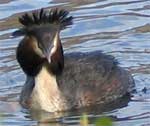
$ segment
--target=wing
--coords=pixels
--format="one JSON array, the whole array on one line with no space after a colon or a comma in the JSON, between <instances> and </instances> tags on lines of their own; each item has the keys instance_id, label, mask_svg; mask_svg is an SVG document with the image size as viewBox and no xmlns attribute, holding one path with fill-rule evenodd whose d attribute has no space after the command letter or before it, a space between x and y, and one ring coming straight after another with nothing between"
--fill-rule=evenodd
<instances>
[{"instance_id":1,"label":"wing","mask_svg":"<svg viewBox=\"0 0 150 126\"><path fill-rule=\"evenodd\" d=\"M65 54L65 65L63 73L61 76L57 77L57 81L61 90L62 90L64 96L69 100L70 104L78 107L87 106L92 104L96 104L109 102L124 95L128 92L129 85L132 83L133 85L133 81L129 73L125 70L119 67L117 62L113 56L106 55L100 52L93 52L91 53L73 53Z\"/></svg>"}]
</instances>

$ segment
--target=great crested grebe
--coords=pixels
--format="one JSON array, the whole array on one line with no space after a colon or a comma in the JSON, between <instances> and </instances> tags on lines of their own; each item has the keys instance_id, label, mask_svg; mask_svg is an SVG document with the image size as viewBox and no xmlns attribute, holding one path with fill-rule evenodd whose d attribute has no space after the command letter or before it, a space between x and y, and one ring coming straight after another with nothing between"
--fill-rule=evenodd
<instances>
[{"instance_id":1,"label":"great crested grebe","mask_svg":"<svg viewBox=\"0 0 150 126\"><path fill-rule=\"evenodd\" d=\"M42 8L40 11L34 12L31 14L25 14L19 18L19 22L24 26L13 34L16 35L24 35L24 37L19 44L17 48L16 56L19 63L22 69L26 75L26 81L23 87L20 98L20 102L22 106L28 108L36 110L44 110L50 112L62 111L81 108L90 106L98 104L107 103L111 102L123 96L130 91L134 84L132 77L129 72L119 67L114 57L104 54L99 51L84 53L79 52L63 54L63 50L60 38L60 31L68 26L72 24L72 16L68 16L68 11L61 9L53 9L49 11L44 11Z\"/></svg>"}]
</instances>

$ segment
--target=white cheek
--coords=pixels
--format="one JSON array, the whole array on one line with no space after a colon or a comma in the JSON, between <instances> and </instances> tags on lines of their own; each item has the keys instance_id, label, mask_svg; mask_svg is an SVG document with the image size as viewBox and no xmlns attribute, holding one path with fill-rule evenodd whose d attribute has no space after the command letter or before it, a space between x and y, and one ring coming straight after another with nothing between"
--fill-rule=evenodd
<instances>
[{"instance_id":1,"label":"white cheek","mask_svg":"<svg viewBox=\"0 0 150 126\"><path fill-rule=\"evenodd\" d=\"M34 49L37 54L41 57L45 57L42 51L38 46L36 42L34 45Z\"/></svg>"},{"instance_id":2,"label":"white cheek","mask_svg":"<svg viewBox=\"0 0 150 126\"><path fill-rule=\"evenodd\" d=\"M43 53L40 48L37 47L35 51L36 51L37 54L41 57L45 57Z\"/></svg>"},{"instance_id":3,"label":"white cheek","mask_svg":"<svg viewBox=\"0 0 150 126\"><path fill-rule=\"evenodd\" d=\"M52 49L51 50L51 55L52 55L57 51L58 43L58 38L57 33L54 39L54 45Z\"/></svg>"},{"instance_id":4,"label":"white cheek","mask_svg":"<svg viewBox=\"0 0 150 126\"><path fill-rule=\"evenodd\" d=\"M56 52L57 48L55 45L51 50L51 55L52 55Z\"/></svg>"}]
</instances>

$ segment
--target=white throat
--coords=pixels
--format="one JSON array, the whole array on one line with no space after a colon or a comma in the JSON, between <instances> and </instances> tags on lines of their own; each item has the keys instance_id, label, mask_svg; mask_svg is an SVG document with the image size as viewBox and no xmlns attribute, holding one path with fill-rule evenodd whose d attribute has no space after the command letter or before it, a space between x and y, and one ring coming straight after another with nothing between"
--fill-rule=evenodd
<instances>
[{"instance_id":1,"label":"white throat","mask_svg":"<svg viewBox=\"0 0 150 126\"><path fill-rule=\"evenodd\" d=\"M38 109L40 108L47 111L52 112L56 111L60 111L65 108L63 107L66 106L64 101L65 101L63 96L62 95L62 94L59 89L56 81L56 76L52 74L50 74L46 68L47 67L42 67L41 71L39 73L35 78L35 86L34 88L31 96L32 100L31 107L36 108L34 109Z\"/></svg>"}]
</instances>

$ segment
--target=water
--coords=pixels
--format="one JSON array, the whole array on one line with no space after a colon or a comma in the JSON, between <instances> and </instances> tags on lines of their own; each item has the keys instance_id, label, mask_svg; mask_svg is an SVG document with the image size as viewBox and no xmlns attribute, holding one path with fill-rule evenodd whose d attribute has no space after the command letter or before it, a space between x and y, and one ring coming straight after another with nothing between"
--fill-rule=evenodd
<instances>
[{"instance_id":1,"label":"water","mask_svg":"<svg viewBox=\"0 0 150 126\"><path fill-rule=\"evenodd\" d=\"M119 126L150 126L150 41L150 0L81 0L52 0L46 1L40 0L34 1L36 0L0 0L0 88L0 125L29 126L38 125L42 126L51 125L79 125L79 121L81 114L78 112L67 113L67 115L56 115L63 118L56 118L57 122L49 124L43 123L39 123L38 119L43 117L38 117L33 115L25 110L22 109L18 103L19 96L25 77L18 65L15 58L15 50L18 43L21 38L11 38L11 33L15 30L20 27L17 21L18 16L25 12L43 8L49 9L53 7L60 7L65 8L70 11L73 16L75 17L73 26L63 31L61 35L65 51L86 51L101 50L106 53L113 55L120 63L120 65L131 72L135 81L137 93L134 93L133 96L128 104L120 107L120 105L112 110L105 110L105 112L92 112L88 115L91 119L105 114L106 115L115 117L114 125ZM43 113L44 117L50 118L55 116L47 113Z\"/></svg>"}]
</instances>

